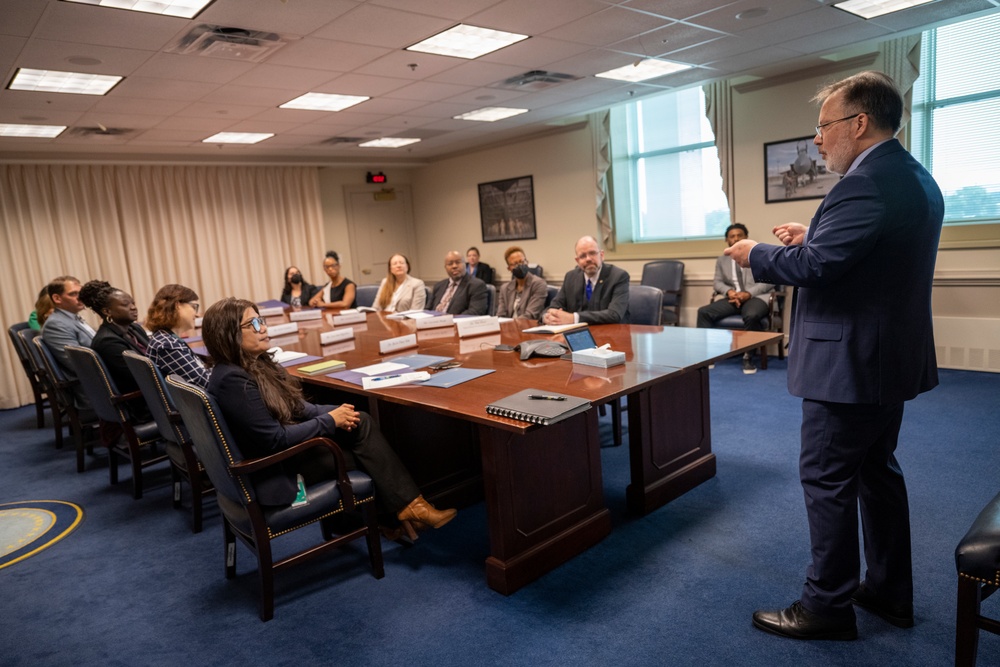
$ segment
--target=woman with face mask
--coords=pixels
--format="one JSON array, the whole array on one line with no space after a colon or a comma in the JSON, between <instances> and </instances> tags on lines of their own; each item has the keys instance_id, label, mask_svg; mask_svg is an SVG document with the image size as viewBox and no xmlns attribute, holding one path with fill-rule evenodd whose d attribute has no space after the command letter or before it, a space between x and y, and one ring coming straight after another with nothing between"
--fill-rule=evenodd
<instances>
[{"instance_id":1,"label":"woman with face mask","mask_svg":"<svg viewBox=\"0 0 1000 667\"><path fill-rule=\"evenodd\" d=\"M299 306L308 305L309 301L319 289L305 281L300 270L296 266L291 266L286 269L284 280L284 285L280 300L292 306Z\"/></svg>"},{"instance_id":2,"label":"woman with face mask","mask_svg":"<svg viewBox=\"0 0 1000 667\"><path fill-rule=\"evenodd\" d=\"M512 246L506 250L504 255L508 268L512 274L512 280L501 287L498 302L497 316L502 317L527 318L537 320L541 317L547 295L547 285L544 279L530 272L523 249L517 246Z\"/></svg>"}]
</instances>

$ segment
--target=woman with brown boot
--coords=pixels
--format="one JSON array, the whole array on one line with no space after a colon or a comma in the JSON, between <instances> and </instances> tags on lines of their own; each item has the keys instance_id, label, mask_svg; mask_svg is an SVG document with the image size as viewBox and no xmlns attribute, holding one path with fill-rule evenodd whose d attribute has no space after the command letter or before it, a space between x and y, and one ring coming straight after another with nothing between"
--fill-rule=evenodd
<instances>
[{"instance_id":1,"label":"woman with brown boot","mask_svg":"<svg viewBox=\"0 0 1000 667\"><path fill-rule=\"evenodd\" d=\"M323 406L305 402L298 381L270 358L267 326L253 302L228 297L211 306L204 315L202 330L204 342L215 364L207 389L217 402L243 455L248 458L266 456L314 437L329 437L339 445L347 458L372 477L380 505L400 522L400 526L387 528L384 532L391 540L403 535L416 540L416 529L425 526L439 528L455 517L456 509L439 510L423 498L412 478L368 414L354 410L353 405ZM270 468L252 477L258 502L265 505L289 505L296 499L298 475L302 475L307 491L310 484L337 474L333 455L321 448L313 448L306 453L288 460L280 470Z\"/></svg>"}]
</instances>

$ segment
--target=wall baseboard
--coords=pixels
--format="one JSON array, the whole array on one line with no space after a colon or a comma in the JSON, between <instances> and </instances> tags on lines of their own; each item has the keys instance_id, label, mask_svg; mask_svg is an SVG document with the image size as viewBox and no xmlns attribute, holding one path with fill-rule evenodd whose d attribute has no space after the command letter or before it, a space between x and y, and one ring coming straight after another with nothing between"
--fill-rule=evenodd
<instances>
[{"instance_id":1,"label":"wall baseboard","mask_svg":"<svg viewBox=\"0 0 1000 667\"><path fill-rule=\"evenodd\" d=\"M939 367L944 368L993 372L1000 373L1000 319L986 318L934 317L934 329L937 359Z\"/></svg>"}]
</instances>

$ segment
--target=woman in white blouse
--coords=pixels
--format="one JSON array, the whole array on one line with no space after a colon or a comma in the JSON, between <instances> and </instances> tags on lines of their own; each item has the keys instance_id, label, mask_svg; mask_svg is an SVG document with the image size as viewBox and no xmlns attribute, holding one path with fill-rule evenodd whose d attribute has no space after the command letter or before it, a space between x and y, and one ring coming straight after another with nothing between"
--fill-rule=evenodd
<instances>
[{"instance_id":1,"label":"woman in white blouse","mask_svg":"<svg viewBox=\"0 0 1000 667\"><path fill-rule=\"evenodd\" d=\"M388 261L388 276L382 280L374 304L374 309L389 312L398 312L412 310L420 310L424 308L426 296L425 285L422 280L409 276L410 264L408 259L400 254L395 254Z\"/></svg>"}]
</instances>

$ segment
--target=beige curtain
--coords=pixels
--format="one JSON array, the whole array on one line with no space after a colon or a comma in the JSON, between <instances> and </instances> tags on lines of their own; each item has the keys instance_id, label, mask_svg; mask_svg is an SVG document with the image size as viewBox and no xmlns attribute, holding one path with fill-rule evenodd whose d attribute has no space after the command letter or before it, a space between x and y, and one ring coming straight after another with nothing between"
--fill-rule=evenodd
<instances>
[{"instance_id":1,"label":"beige curtain","mask_svg":"<svg viewBox=\"0 0 1000 667\"><path fill-rule=\"evenodd\" d=\"M734 189L733 141L732 120L732 100L733 92L729 80L711 83L703 86L706 102L706 115L715 136L715 143L717 147L722 181L722 186L729 205L731 222L736 220Z\"/></svg>"},{"instance_id":2,"label":"beige curtain","mask_svg":"<svg viewBox=\"0 0 1000 667\"><path fill-rule=\"evenodd\" d=\"M615 241L611 219L609 193L608 172L611 162L610 129L610 110L605 110L591 114L589 120L593 145L593 157L595 168L595 210L600 239L604 248L610 250L615 249Z\"/></svg>"},{"instance_id":3,"label":"beige curtain","mask_svg":"<svg viewBox=\"0 0 1000 667\"><path fill-rule=\"evenodd\" d=\"M903 94L904 100L904 108L901 127L906 127L911 117L913 84L919 76L919 72L921 45L921 33L905 37L889 40L880 44L880 49L882 61L882 70L895 81Z\"/></svg>"},{"instance_id":4,"label":"beige curtain","mask_svg":"<svg viewBox=\"0 0 1000 667\"><path fill-rule=\"evenodd\" d=\"M141 320L158 287L175 281L197 290L204 307L225 296L240 296L256 301L279 298L285 268L293 263L317 283L322 278L313 271L324 251L318 177L316 168L265 167L0 165L0 270L6 289L0 309L4 329L28 318L39 289L55 276L70 273L81 280L102 279L131 293L139 306ZM30 388L9 342L0 347L0 409L13 408L31 401Z\"/></svg>"}]
</instances>

